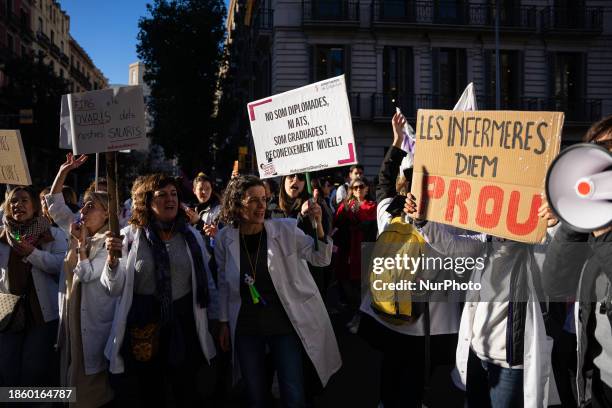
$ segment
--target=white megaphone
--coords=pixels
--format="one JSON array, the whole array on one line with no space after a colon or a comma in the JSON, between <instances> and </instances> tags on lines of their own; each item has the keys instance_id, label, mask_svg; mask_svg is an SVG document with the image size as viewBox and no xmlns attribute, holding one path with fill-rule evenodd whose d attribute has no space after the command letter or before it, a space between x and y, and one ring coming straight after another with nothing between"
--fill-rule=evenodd
<instances>
[{"instance_id":1,"label":"white megaphone","mask_svg":"<svg viewBox=\"0 0 612 408\"><path fill-rule=\"evenodd\" d=\"M602 228L612 223L612 155L609 151L598 145L589 143L581 143L565 149L552 163L548 171L546 182L546 192L548 201L551 208L560 219L574 229L581 232L588 232Z\"/></svg>"}]
</instances>

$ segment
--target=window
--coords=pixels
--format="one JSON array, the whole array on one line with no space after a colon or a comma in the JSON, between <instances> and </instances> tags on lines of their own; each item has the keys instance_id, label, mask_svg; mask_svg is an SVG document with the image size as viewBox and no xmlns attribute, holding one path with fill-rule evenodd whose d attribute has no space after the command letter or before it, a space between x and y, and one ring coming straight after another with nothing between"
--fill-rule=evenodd
<instances>
[{"instance_id":1,"label":"window","mask_svg":"<svg viewBox=\"0 0 612 408\"><path fill-rule=\"evenodd\" d=\"M55 43L54 38L55 40L55 34L53 30L51 30L50 33L50 40L52 45L56 44Z\"/></svg>"},{"instance_id":2,"label":"window","mask_svg":"<svg viewBox=\"0 0 612 408\"><path fill-rule=\"evenodd\" d=\"M460 24L464 23L465 0L434 0L434 21L438 23L451 24Z\"/></svg>"},{"instance_id":3,"label":"window","mask_svg":"<svg viewBox=\"0 0 612 408\"><path fill-rule=\"evenodd\" d=\"M11 0L6 0L6 8L8 16L10 17L10 15L13 11L13 1Z\"/></svg>"},{"instance_id":4,"label":"window","mask_svg":"<svg viewBox=\"0 0 612 408\"><path fill-rule=\"evenodd\" d=\"M385 47L383 53L383 87L384 95L382 96L383 112L392 112L395 106L400 106L403 113L411 115L415 110L415 99L413 87L413 62L412 49L403 47Z\"/></svg>"},{"instance_id":5,"label":"window","mask_svg":"<svg viewBox=\"0 0 612 408\"><path fill-rule=\"evenodd\" d=\"M11 34L7 34L7 47L9 50L10 51L14 51L14 39L12 35Z\"/></svg>"},{"instance_id":6,"label":"window","mask_svg":"<svg viewBox=\"0 0 612 408\"><path fill-rule=\"evenodd\" d=\"M65 70L61 69L60 68L59 73L60 78L62 78L63 80L64 76L64 71Z\"/></svg>"},{"instance_id":7,"label":"window","mask_svg":"<svg viewBox=\"0 0 612 408\"><path fill-rule=\"evenodd\" d=\"M555 0L554 3L555 6L554 11L554 21L555 27L562 28L581 28L585 26L585 0Z\"/></svg>"},{"instance_id":8,"label":"window","mask_svg":"<svg viewBox=\"0 0 612 408\"><path fill-rule=\"evenodd\" d=\"M516 51L500 50L500 108L516 109L520 108L520 98L522 97L523 63L522 52ZM487 108L495 109L496 103L496 64L495 51L490 50L485 53L486 62L485 71L485 76L486 82L485 87L485 91L487 98Z\"/></svg>"},{"instance_id":9,"label":"window","mask_svg":"<svg viewBox=\"0 0 612 408\"><path fill-rule=\"evenodd\" d=\"M38 17L38 32L44 33L43 32L43 21L41 17Z\"/></svg>"},{"instance_id":10,"label":"window","mask_svg":"<svg viewBox=\"0 0 612 408\"><path fill-rule=\"evenodd\" d=\"M314 71L314 82L315 82L340 75L347 71L346 55L344 46L314 46L314 61L313 65Z\"/></svg>"},{"instance_id":11,"label":"window","mask_svg":"<svg viewBox=\"0 0 612 408\"><path fill-rule=\"evenodd\" d=\"M64 42L62 41L60 41L60 49L63 54L64 52Z\"/></svg>"},{"instance_id":12,"label":"window","mask_svg":"<svg viewBox=\"0 0 612 408\"><path fill-rule=\"evenodd\" d=\"M554 58L553 65L553 76L552 97L556 98L576 100L582 97L582 91L585 87L583 64L582 54L576 53L557 53Z\"/></svg>"},{"instance_id":13,"label":"window","mask_svg":"<svg viewBox=\"0 0 612 408\"><path fill-rule=\"evenodd\" d=\"M451 110L467 84L467 62L465 49L438 48L433 50L432 57L432 86L433 92L432 107Z\"/></svg>"},{"instance_id":14,"label":"window","mask_svg":"<svg viewBox=\"0 0 612 408\"><path fill-rule=\"evenodd\" d=\"M313 18L318 19L342 19L347 16L348 6L348 0L314 0L312 3L312 14Z\"/></svg>"},{"instance_id":15,"label":"window","mask_svg":"<svg viewBox=\"0 0 612 408\"><path fill-rule=\"evenodd\" d=\"M21 56L24 57L26 56L27 52L26 48L22 43L21 48Z\"/></svg>"}]
</instances>

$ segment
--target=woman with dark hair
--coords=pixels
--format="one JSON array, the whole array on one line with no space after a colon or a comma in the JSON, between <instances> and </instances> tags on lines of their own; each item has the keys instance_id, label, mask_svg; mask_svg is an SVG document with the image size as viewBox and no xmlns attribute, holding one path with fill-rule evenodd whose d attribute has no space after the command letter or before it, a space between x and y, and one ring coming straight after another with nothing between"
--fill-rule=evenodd
<instances>
[{"instance_id":1,"label":"woman with dark hair","mask_svg":"<svg viewBox=\"0 0 612 408\"><path fill-rule=\"evenodd\" d=\"M74 406L98 407L108 403L113 399L113 391L110 385L108 373L108 362L104 355L104 348L110 332L115 309L116 299L109 296L101 284L100 279L108 255L105 245L105 234L108 229L108 196L106 192L87 191L84 196L84 204L79 213L80 220L76 223L72 211L65 201L62 187L68 174L79 167L87 160L87 156L82 155L77 159L69 152L66 162L61 165L49 194L45 196L50 215L69 238L69 250L65 260L59 286L60 318L57 347L60 351L60 382L62 386L76 387L79 393L88 397L80 398Z\"/></svg>"},{"instance_id":2,"label":"woman with dark hair","mask_svg":"<svg viewBox=\"0 0 612 408\"><path fill-rule=\"evenodd\" d=\"M338 280L351 309L355 314L347 326L352 333L357 333L360 320L360 315L358 308L361 301L360 291L361 275L361 243L375 241L377 228L376 223L376 202L367 199L368 189L367 181L359 176L352 180L348 188L348 196L338 207L335 218L334 225L338 230L338 244L339 250L337 259L336 270Z\"/></svg>"},{"instance_id":3,"label":"woman with dark hair","mask_svg":"<svg viewBox=\"0 0 612 408\"><path fill-rule=\"evenodd\" d=\"M575 374L577 389L576 401L579 406L586 405L588 391L586 373L587 367L592 367L591 386L591 407L596 408L612 408L612 276L610 272L612 263L612 225L603 227L589 233L575 231L567 224L561 221L561 225L548 248L543 270L544 285L552 301L562 302L564 307L569 302L576 302L574 308L573 330L576 336L569 341L574 344L567 347L576 353L573 362L576 366L570 367ZM583 139L584 142L596 144L612 153L612 115L606 117L592 125ZM539 216L555 216L546 203L540 209ZM556 369L569 368L560 361L552 361ZM566 372L562 377L567 381L571 374ZM568 399L573 399L570 392Z\"/></svg>"},{"instance_id":4,"label":"woman with dark hair","mask_svg":"<svg viewBox=\"0 0 612 408\"><path fill-rule=\"evenodd\" d=\"M120 296L116 310L111 335L106 346L106 355L110 361L110 372L116 374L124 372L137 377L139 398L146 406L165 406L165 383L169 381L176 406L195 406L200 403L196 385L196 374L204 358L210 361L215 355L214 345L208 330L208 316L214 316L215 287L208 266L209 257L200 234L190 225L180 204L179 185L175 179L161 174L155 174L141 178L133 191L133 211L130 223L134 232L123 240L107 235L106 246L111 250L122 250L121 260L109 255L101 281L112 296Z\"/></svg>"},{"instance_id":5,"label":"woman with dark hair","mask_svg":"<svg viewBox=\"0 0 612 408\"><path fill-rule=\"evenodd\" d=\"M213 181L201 171L193 181L193 192L199 202L194 210L186 208L186 211L191 224L198 230L207 237L206 242L210 245L210 239L213 238L218 230L217 225L219 216L221 209L220 200L219 196L215 190Z\"/></svg>"},{"instance_id":6,"label":"woman with dark hair","mask_svg":"<svg viewBox=\"0 0 612 408\"><path fill-rule=\"evenodd\" d=\"M244 378L250 407L268 407L268 388L265 362L266 348L270 349L278 375L282 407L305 407L304 377L302 355L304 350L313 364L323 385L342 364L333 329L321 297L306 263L321 266L328 265L331 259L332 241L325 237L321 222L321 207L313 203L304 216L311 216L317 223L316 230L319 248L315 250L314 239L304 233L293 219L265 219L267 201L262 181L254 176L239 176L230 182L223 199L222 219L229 225L219 232L215 252L219 270L219 295L220 345L225 350L229 350L231 343L234 368L234 380Z\"/></svg>"},{"instance_id":7,"label":"woman with dark hair","mask_svg":"<svg viewBox=\"0 0 612 408\"><path fill-rule=\"evenodd\" d=\"M317 225L312 217L308 216L310 206L315 204L314 199L310 199L306 185L306 179L305 175L300 173L281 177L281 188L279 194L279 205L276 211L271 212L271 218L293 218L297 219L297 226L307 235L315 237ZM325 274L327 270L313 265L309 265L311 273L323 298L325 298L326 292L325 281L326 283ZM321 221L325 235L329 234L329 227L332 221L328 219L328 214L323 211ZM316 203L318 207L324 205L322 197L318 197Z\"/></svg>"},{"instance_id":8,"label":"woman with dark hair","mask_svg":"<svg viewBox=\"0 0 612 408\"><path fill-rule=\"evenodd\" d=\"M51 226L49 221L42 215L40 201L32 187L18 186L9 191L4 206L4 213L0 230L0 298L9 295L23 296L22 304L25 314L25 327L8 326L0 334L0 386L57 386L57 359L53 348L58 326L58 279L67 247L66 237L61 230Z\"/></svg>"}]
</instances>

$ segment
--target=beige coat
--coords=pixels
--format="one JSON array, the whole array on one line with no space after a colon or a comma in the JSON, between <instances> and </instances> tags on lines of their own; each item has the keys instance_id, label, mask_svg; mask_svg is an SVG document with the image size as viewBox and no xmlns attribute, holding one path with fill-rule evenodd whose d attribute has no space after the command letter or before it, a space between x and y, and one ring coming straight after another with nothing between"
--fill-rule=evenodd
<instances>
[{"instance_id":1,"label":"beige coat","mask_svg":"<svg viewBox=\"0 0 612 408\"><path fill-rule=\"evenodd\" d=\"M307 262L315 266L325 266L330 264L333 245L330 238L327 243L319 242L319 250L315 252L313 238L305 235L298 227L296 219L275 219L264 221L267 237L267 262L270 275L279 298L294 328L324 385L329 379L342 365L340 353L331 323L322 299L308 268ZM218 267L219 303L219 321L229 322L233 347L238 316L241 305L240 286L241 282L239 232L237 228L227 227L219 232L216 238L215 254ZM235 382L241 377L237 357L233 348L232 353Z\"/></svg>"}]
</instances>

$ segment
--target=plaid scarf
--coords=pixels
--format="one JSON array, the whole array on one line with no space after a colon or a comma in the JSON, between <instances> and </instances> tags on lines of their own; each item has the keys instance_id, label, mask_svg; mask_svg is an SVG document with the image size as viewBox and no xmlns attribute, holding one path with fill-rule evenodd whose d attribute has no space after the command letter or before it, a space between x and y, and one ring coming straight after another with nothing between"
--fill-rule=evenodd
<instances>
[{"instance_id":1,"label":"plaid scarf","mask_svg":"<svg viewBox=\"0 0 612 408\"><path fill-rule=\"evenodd\" d=\"M49 234L51 223L43 216L34 217L26 222L20 223L16 222L14 219L10 218L5 214L2 219L2 222L6 231L13 237L19 236L21 240L26 240L33 245L37 244L41 236ZM8 240L10 246L12 241L13 240Z\"/></svg>"},{"instance_id":2,"label":"plaid scarf","mask_svg":"<svg viewBox=\"0 0 612 408\"><path fill-rule=\"evenodd\" d=\"M161 311L161 321L162 325L167 323L172 320L172 290L170 260L166 245L159 235L160 229L169 229L159 222L145 226L144 230L146 238L152 250L155 267L156 287L156 297L160 303ZM176 218L175 232L181 233L186 242L192 257L196 280L196 300L201 308L207 307L209 301L208 282L201 248L189 227L183 218Z\"/></svg>"}]
</instances>

